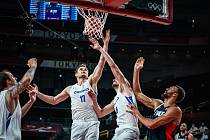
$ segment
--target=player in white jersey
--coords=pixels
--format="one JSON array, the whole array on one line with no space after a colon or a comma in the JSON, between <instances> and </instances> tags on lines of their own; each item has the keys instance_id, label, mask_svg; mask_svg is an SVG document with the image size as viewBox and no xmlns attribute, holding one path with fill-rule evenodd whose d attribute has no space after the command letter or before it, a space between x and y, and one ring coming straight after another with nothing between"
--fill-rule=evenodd
<instances>
[{"instance_id":1,"label":"player in white jersey","mask_svg":"<svg viewBox=\"0 0 210 140\"><path fill-rule=\"evenodd\" d=\"M21 109L19 101L19 95L23 92L33 79L35 71L37 67L37 60L34 58L28 60L28 62L29 70L28 70L20 81L21 82L17 82L15 77L8 71L4 71L0 72L0 140L21 140L21 118L24 117L29 110L36 99L36 94L30 94L30 99Z\"/></svg>"},{"instance_id":2,"label":"player in white jersey","mask_svg":"<svg viewBox=\"0 0 210 140\"><path fill-rule=\"evenodd\" d=\"M89 40L94 44L90 46L92 47L92 48L100 51L103 56L104 56L110 67L115 78L113 81L112 87L114 88L117 93L113 101L102 109L100 107L97 102L96 96L94 92L90 91L89 94L93 101L94 109L99 117L102 117L108 114L109 114L115 110L115 111L117 115L117 124L118 126L115 131L115 136L114 134L113 140L138 140L140 135L138 125L138 121L136 117L135 117L127 111L127 105L131 104L137 106L135 97L132 89L129 83L113 60L101 47L98 42L94 39Z\"/></svg>"},{"instance_id":3,"label":"player in white jersey","mask_svg":"<svg viewBox=\"0 0 210 140\"><path fill-rule=\"evenodd\" d=\"M50 104L55 105L65 100L69 97L71 98L71 104L72 118L73 122L71 130L71 140L98 140L99 136L99 122L96 114L92 106L92 102L89 97L87 93L90 88L97 92L97 84L102 74L105 63L106 62L103 56L101 55L100 59L93 73L88 77L88 70L85 64L81 64L76 70L75 72L75 76L78 82L74 85L66 87L63 91L56 96L55 97L46 95L38 91L37 92L37 96L42 100ZM106 31L106 36L103 40L104 44L104 48L103 48L106 52L108 49L108 45L110 38L110 30ZM33 87L30 87L30 90L33 90Z\"/></svg>"}]
</instances>

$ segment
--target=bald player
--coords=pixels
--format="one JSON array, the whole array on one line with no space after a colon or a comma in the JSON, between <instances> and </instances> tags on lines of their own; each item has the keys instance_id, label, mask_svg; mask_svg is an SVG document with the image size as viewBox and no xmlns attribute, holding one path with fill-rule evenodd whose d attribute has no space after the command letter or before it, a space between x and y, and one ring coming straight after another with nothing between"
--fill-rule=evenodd
<instances>
[{"instance_id":1,"label":"bald player","mask_svg":"<svg viewBox=\"0 0 210 140\"><path fill-rule=\"evenodd\" d=\"M182 116L182 112L181 109L175 104L180 102L184 99L185 95L185 92L183 88L177 85L172 86L168 88L167 87L165 91L162 95L163 101L159 99L150 98L144 94L141 90L140 84L139 81L140 71L143 67L145 61L143 57L141 57L137 59L137 60L134 67L133 82L133 89L136 97L138 101L139 101L149 108L153 109L154 111L152 118L147 118L142 115L135 106L131 105L127 106L131 109L131 113L138 118L140 122L148 128L148 132L147 137L148 140L173 140L174 138L174 134L176 129L179 125L181 121Z\"/></svg>"}]
</instances>

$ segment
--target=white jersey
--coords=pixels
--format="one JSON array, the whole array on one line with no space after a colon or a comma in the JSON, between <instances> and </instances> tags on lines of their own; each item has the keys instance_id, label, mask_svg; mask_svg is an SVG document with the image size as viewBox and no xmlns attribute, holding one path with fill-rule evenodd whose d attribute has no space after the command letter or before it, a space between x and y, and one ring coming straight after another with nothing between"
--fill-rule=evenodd
<instances>
[{"instance_id":1,"label":"white jersey","mask_svg":"<svg viewBox=\"0 0 210 140\"><path fill-rule=\"evenodd\" d=\"M8 112L6 105L6 96L7 90L0 92L0 140L21 140L21 109L19 101L18 102L15 110L10 117L10 121L7 126L8 117L7 119L9 113Z\"/></svg>"},{"instance_id":2,"label":"white jersey","mask_svg":"<svg viewBox=\"0 0 210 140\"><path fill-rule=\"evenodd\" d=\"M74 84L76 85L71 86L70 92L71 102L72 118L73 122L74 120L89 121L98 121L98 118L93 108L93 103L91 99L88 94L88 90L89 90L91 86L87 79L82 85Z\"/></svg>"},{"instance_id":3,"label":"white jersey","mask_svg":"<svg viewBox=\"0 0 210 140\"><path fill-rule=\"evenodd\" d=\"M117 124L119 127L124 125L132 127L138 127L138 119L131 114L132 113L127 112L128 110L128 109L127 105L131 104L135 104L133 105L137 106L137 104L134 94L131 95L133 96L126 96L122 95L122 92L121 94L119 90L117 93L117 94L114 99L114 107L117 117Z\"/></svg>"}]
</instances>

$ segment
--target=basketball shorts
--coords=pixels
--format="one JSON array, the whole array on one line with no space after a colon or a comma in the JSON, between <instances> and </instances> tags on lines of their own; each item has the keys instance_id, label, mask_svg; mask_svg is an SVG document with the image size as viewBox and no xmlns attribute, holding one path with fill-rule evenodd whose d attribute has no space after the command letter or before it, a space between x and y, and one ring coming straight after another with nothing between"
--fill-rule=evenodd
<instances>
[{"instance_id":1,"label":"basketball shorts","mask_svg":"<svg viewBox=\"0 0 210 140\"><path fill-rule=\"evenodd\" d=\"M120 127L116 128L114 138L113 136L112 140L139 140L140 135L139 128L137 127L132 127L126 126L128 127Z\"/></svg>"},{"instance_id":2,"label":"basketball shorts","mask_svg":"<svg viewBox=\"0 0 210 140\"><path fill-rule=\"evenodd\" d=\"M71 140L98 140L99 138L99 128L100 122L98 121L86 121L76 120L78 121L73 121L71 129Z\"/></svg>"}]
</instances>

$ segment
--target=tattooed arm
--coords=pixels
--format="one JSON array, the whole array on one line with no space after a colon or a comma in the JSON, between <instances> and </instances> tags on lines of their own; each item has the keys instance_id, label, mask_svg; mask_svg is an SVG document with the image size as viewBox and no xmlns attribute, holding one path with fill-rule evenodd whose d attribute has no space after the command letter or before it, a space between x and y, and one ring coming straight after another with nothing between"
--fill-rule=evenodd
<instances>
[{"instance_id":1,"label":"tattooed arm","mask_svg":"<svg viewBox=\"0 0 210 140\"><path fill-rule=\"evenodd\" d=\"M29 58L27 65L29 66L29 70L28 70L20 81L21 82L19 82L13 86L9 88L8 92L10 93L11 97L15 97L14 98L16 97L23 92L26 88L31 82L33 79L35 72L35 71L37 67L37 59L35 58L31 58L30 60Z\"/></svg>"}]
</instances>

